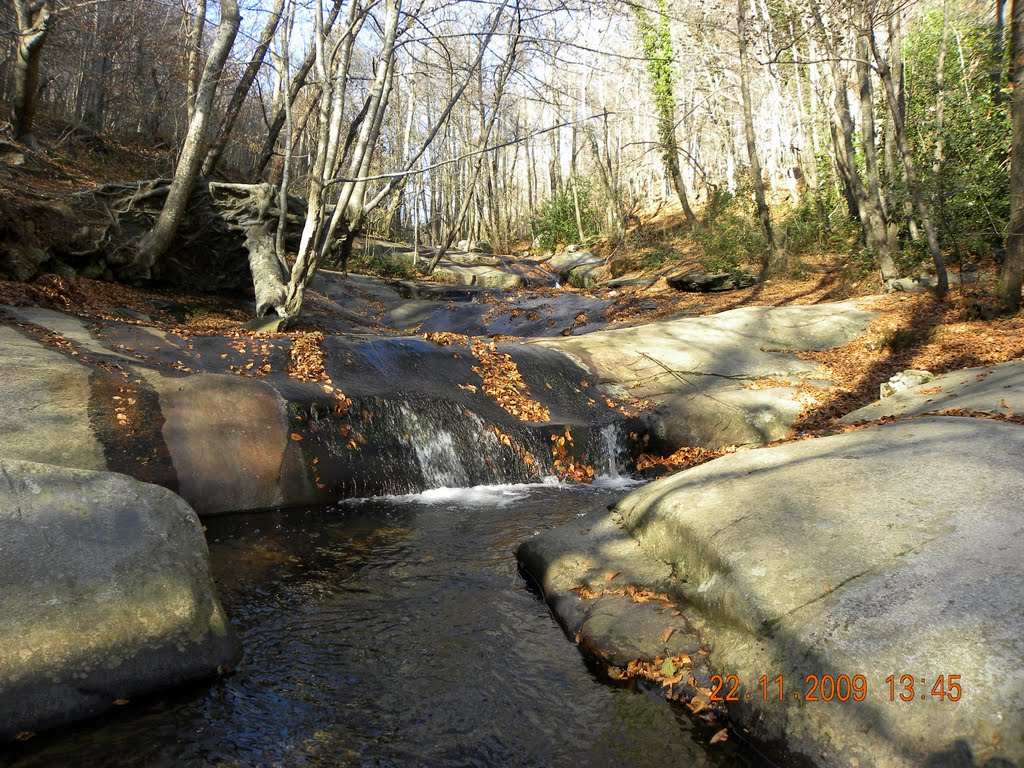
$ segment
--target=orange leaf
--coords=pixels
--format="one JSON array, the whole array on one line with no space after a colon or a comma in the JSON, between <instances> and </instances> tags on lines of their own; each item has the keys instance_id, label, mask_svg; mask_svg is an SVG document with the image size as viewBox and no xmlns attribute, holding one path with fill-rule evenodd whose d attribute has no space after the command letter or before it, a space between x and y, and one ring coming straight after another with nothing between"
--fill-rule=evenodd
<instances>
[{"instance_id":1,"label":"orange leaf","mask_svg":"<svg viewBox=\"0 0 1024 768\"><path fill-rule=\"evenodd\" d=\"M662 632L660 637L663 643L666 643L675 632L675 628L671 626L667 626Z\"/></svg>"},{"instance_id":2,"label":"orange leaf","mask_svg":"<svg viewBox=\"0 0 1024 768\"><path fill-rule=\"evenodd\" d=\"M613 572L609 572L604 575L605 581L609 582L613 580L620 575L621 571L617 571Z\"/></svg>"},{"instance_id":3,"label":"orange leaf","mask_svg":"<svg viewBox=\"0 0 1024 768\"><path fill-rule=\"evenodd\" d=\"M301 441L303 438L300 434L296 433L291 433L290 438L294 441Z\"/></svg>"},{"instance_id":4,"label":"orange leaf","mask_svg":"<svg viewBox=\"0 0 1024 768\"><path fill-rule=\"evenodd\" d=\"M711 737L710 744L716 744L724 742L728 739L728 729L723 728Z\"/></svg>"}]
</instances>

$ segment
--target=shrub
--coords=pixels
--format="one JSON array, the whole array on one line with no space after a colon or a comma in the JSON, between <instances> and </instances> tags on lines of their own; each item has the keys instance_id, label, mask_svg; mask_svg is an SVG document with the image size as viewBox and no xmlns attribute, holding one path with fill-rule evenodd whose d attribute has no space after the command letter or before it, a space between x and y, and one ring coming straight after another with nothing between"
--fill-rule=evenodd
<instances>
[{"instance_id":1,"label":"shrub","mask_svg":"<svg viewBox=\"0 0 1024 768\"><path fill-rule=\"evenodd\" d=\"M558 244L573 243L580 239L576 219L575 204L572 188L575 184L579 205L584 237L595 235L599 232L591 198L591 185L587 180L577 176L572 176L564 187L542 203L540 213L534 223L534 229L539 239L540 247L544 249L554 248Z\"/></svg>"}]
</instances>

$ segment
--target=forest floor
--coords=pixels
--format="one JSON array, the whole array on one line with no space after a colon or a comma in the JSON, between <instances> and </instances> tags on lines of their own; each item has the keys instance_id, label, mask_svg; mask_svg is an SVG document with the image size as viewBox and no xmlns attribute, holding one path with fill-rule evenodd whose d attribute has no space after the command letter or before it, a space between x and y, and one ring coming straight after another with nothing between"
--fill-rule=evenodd
<instances>
[{"instance_id":1,"label":"forest floor","mask_svg":"<svg viewBox=\"0 0 1024 768\"><path fill-rule=\"evenodd\" d=\"M576 333L624 324L648 323L680 316L708 315L749 306L787 306L853 299L879 313L866 336L850 344L824 352L801 354L820 363L835 386L797 421L793 437L829 431L835 419L878 398L879 385L898 372L910 368L940 373L972 366L990 365L1024 357L1024 316L979 318L994 281L995 266L981 261L982 281L971 286L955 287L943 302L926 293L881 295L876 278L857 274L847 268L848 257L840 252L802 257L799 272L772 278L751 288L721 293L685 293L672 289L663 277L701 269L701 251L679 231L678 215L664 214L642 224L627 240L626 251L617 253L607 244L599 244L594 251L611 259L624 257L639 268L622 274L626 277L659 277L653 284L561 290L566 294L579 293L614 301L597 323L598 317ZM43 151L20 166L0 162L0 226L17 227L36 207L71 192L110 182L167 174L169 160L164 152L89 134L64 124L42 121ZM89 319L123 317L124 310L145 313L157 327L184 335L247 333L238 327L252 316L251 297L184 293L180 290L137 287L45 274L29 282L0 281L0 303L48 307ZM653 243L672 248L674 259L656 270L643 270L643 249ZM46 238L52 221L34 221L35 238ZM294 332L317 330L315 319L299 324ZM630 241L638 244L634 253L629 253ZM541 289L549 299L553 289Z\"/></svg>"}]
</instances>

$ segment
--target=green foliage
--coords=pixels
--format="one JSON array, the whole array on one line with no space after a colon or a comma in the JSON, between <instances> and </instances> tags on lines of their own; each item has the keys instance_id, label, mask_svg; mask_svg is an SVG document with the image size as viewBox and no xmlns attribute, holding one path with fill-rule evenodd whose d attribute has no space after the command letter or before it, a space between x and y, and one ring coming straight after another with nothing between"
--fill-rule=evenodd
<instances>
[{"instance_id":1,"label":"green foliage","mask_svg":"<svg viewBox=\"0 0 1024 768\"><path fill-rule=\"evenodd\" d=\"M1010 103L1002 83L1007 66L984 19L967 10L957 13L956 4L951 4L950 31L943 70L945 107L942 131L944 161L935 169L935 149L940 136L936 108L939 95L936 76L943 25L941 7L933 7L916 21L906 49L908 106L907 118L908 134L937 222L942 245L958 254L990 254L995 244L1003 242L1009 215L1009 172L1007 160L1011 135Z\"/></svg>"},{"instance_id":2,"label":"green foliage","mask_svg":"<svg viewBox=\"0 0 1024 768\"><path fill-rule=\"evenodd\" d=\"M736 196L724 189L718 189L713 194L706 209L701 227L693 233L693 238L700 245L703 255L700 266L710 272L738 272L759 264L767 245L748 192L742 188ZM802 257L846 250L850 242L860 242L858 225L844 216L838 216L833 222L826 212L824 221L821 211L843 210L830 188L823 188L820 204L810 192L805 193L797 205L788 207L779 205L773 208L774 228L790 257L792 269L797 277L802 269ZM852 261L862 256L869 272L873 270L872 260L858 247L851 256Z\"/></svg>"},{"instance_id":3,"label":"green foliage","mask_svg":"<svg viewBox=\"0 0 1024 768\"><path fill-rule=\"evenodd\" d=\"M349 260L348 266L350 271L371 274L386 278L409 279L416 276L416 270L409 262L397 257L391 257L377 254L367 255L362 250L354 250Z\"/></svg>"},{"instance_id":4,"label":"green foliage","mask_svg":"<svg viewBox=\"0 0 1024 768\"><path fill-rule=\"evenodd\" d=\"M766 250L767 244L760 226L753 213L752 206L743 204L744 196L737 196L723 189L717 189L709 201L701 227L693 233L694 240L700 245L703 255L700 262L703 269L712 273L742 271L745 264L758 262Z\"/></svg>"},{"instance_id":5,"label":"green foliage","mask_svg":"<svg viewBox=\"0 0 1024 768\"><path fill-rule=\"evenodd\" d=\"M598 219L592 202L591 185L589 181L579 176L573 176L566 185L547 200L542 203L540 213L534 223L534 230L539 238L541 248L550 249L559 244L575 243L579 240L574 198L572 189L575 184L579 206L584 238L598 234Z\"/></svg>"}]
</instances>

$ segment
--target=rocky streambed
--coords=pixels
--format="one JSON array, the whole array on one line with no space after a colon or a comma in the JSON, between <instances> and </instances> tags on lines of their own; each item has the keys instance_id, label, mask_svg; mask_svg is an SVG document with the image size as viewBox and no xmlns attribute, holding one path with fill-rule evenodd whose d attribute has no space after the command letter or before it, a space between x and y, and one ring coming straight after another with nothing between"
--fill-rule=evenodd
<instances>
[{"instance_id":1,"label":"rocky streambed","mask_svg":"<svg viewBox=\"0 0 1024 768\"><path fill-rule=\"evenodd\" d=\"M444 328L423 336L343 331L299 338L276 335L181 336L154 328L144 317L86 319L39 308L3 307L0 407L5 584L0 606L17 617L0 658L0 720L4 738L98 711L144 692L231 668L237 647L217 602L195 513L175 493L201 514L334 503L339 497L416 492L430 487L533 482L552 475L607 471L638 453L645 432L649 448L757 446L785 435L799 413L801 386L821 384L822 370L795 353L841 345L861 335L874 315L851 303L742 310L608 331L593 323L543 340L483 344L459 337L458 303L446 297L403 299L391 287L359 286L377 320L401 318L408 308ZM890 420L893 414L939 414L820 439L736 453L645 486L619 500L611 516L569 520L567 526L524 539L518 558L571 638L613 678L625 679L640 669L701 717L716 713L716 739L746 740L812 765L1017 765L1024 750L1020 572L1024 543L1017 507L1024 477L1019 424L964 416L1024 414L1021 364L1014 363L896 395L884 407L849 418ZM57 542L43 572L21 567L39 548ZM44 690L38 706L19 708L15 692ZM147 563L189 563L187 573L147 569ZM119 504L94 490L118 487ZM102 610L117 610L117 620L93 619ZM496 317L473 310L474 324Z\"/></svg>"}]
</instances>

